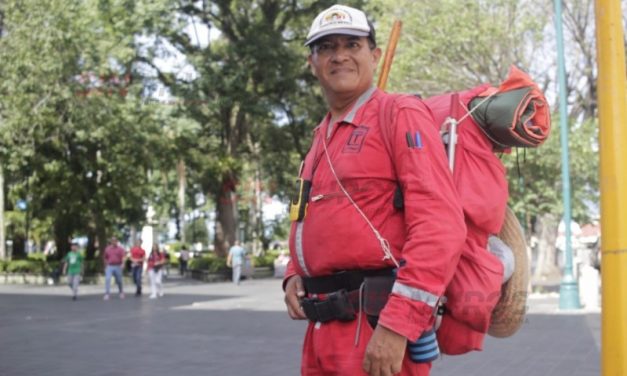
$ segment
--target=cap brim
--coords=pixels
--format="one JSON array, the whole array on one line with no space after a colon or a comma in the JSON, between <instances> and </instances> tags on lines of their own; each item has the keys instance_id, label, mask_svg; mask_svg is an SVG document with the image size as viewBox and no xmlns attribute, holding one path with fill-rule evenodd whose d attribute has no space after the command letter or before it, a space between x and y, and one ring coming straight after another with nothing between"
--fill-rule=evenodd
<instances>
[{"instance_id":1,"label":"cap brim","mask_svg":"<svg viewBox=\"0 0 627 376\"><path fill-rule=\"evenodd\" d=\"M491 336L501 338L508 337L516 333L523 323L525 318L529 278L529 262L526 248L526 244L521 225L511 209L507 208L505 220L501 231L498 236L502 240L512 249L515 259L515 269L513 275L506 284L502 287L501 296L492 313L491 323L488 332Z\"/></svg>"},{"instance_id":2,"label":"cap brim","mask_svg":"<svg viewBox=\"0 0 627 376\"><path fill-rule=\"evenodd\" d=\"M367 31L362 31L353 29L335 28L337 29L332 29L320 32L316 34L306 41L304 45L308 46L323 37L331 35L346 35L362 37L366 37L371 34Z\"/></svg>"}]
</instances>

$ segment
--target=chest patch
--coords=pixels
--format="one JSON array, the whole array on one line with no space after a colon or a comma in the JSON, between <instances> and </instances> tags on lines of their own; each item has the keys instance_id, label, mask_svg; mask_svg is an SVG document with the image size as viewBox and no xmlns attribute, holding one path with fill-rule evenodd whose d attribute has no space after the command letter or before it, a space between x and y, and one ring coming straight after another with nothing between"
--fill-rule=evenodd
<instances>
[{"instance_id":1,"label":"chest patch","mask_svg":"<svg viewBox=\"0 0 627 376\"><path fill-rule=\"evenodd\" d=\"M363 145L367 134L370 128L362 125L355 128L349 137L347 142L343 149L342 148L342 153L359 153Z\"/></svg>"}]
</instances>

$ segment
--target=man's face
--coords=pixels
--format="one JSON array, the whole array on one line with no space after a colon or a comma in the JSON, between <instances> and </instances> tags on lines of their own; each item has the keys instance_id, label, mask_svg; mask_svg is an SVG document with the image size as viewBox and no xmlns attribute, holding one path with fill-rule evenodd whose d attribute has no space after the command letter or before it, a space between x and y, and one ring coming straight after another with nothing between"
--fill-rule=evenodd
<instances>
[{"instance_id":1,"label":"man's face","mask_svg":"<svg viewBox=\"0 0 627 376\"><path fill-rule=\"evenodd\" d=\"M344 35L330 35L316 42L308 59L312 72L318 79L327 96L348 95L360 95L372 86L373 76L382 53L379 48L371 49L367 38Z\"/></svg>"}]
</instances>

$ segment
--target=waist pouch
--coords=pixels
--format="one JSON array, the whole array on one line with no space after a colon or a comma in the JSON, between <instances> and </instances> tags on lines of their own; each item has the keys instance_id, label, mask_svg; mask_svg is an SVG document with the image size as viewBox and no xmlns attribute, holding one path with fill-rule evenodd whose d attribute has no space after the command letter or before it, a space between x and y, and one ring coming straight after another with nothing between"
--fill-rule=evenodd
<instances>
[{"instance_id":1,"label":"waist pouch","mask_svg":"<svg viewBox=\"0 0 627 376\"><path fill-rule=\"evenodd\" d=\"M385 305L394 282L394 269L377 269L375 270L361 270L345 271L322 277L304 277L303 282L305 289L308 294L322 295L322 297L314 296L301 299L301 304L307 318L315 322L327 322L332 320L351 321L355 319L361 307L368 316L370 324L374 327L379 314ZM363 305L360 304L360 297L363 293ZM375 319L374 323L371 318Z\"/></svg>"},{"instance_id":2,"label":"waist pouch","mask_svg":"<svg viewBox=\"0 0 627 376\"><path fill-rule=\"evenodd\" d=\"M355 319L359 309L359 290L348 292L345 288L335 292L327 294L324 300L314 297L306 297L301 300L301 305L306 316L310 321L323 323L334 320L345 321L351 321Z\"/></svg>"}]
</instances>

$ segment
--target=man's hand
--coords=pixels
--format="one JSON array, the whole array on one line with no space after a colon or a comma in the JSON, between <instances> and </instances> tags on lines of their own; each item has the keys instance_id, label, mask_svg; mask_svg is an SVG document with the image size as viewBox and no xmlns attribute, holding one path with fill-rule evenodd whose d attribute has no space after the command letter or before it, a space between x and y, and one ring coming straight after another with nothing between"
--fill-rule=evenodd
<instances>
[{"instance_id":1,"label":"man's hand","mask_svg":"<svg viewBox=\"0 0 627 376\"><path fill-rule=\"evenodd\" d=\"M407 341L405 337L382 326L378 325L375 329L366 349L363 364L362 363L363 370L371 376L390 376L401 372L402 363L405 352Z\"/></svg>"},{"instance_id":2,"label":"man's hand","mask_svg":"<svg viewBox=\"0 0 627 376\"><path fill-rule=\"evenodd\" d=\"M305 315L300 304L300 299L304 297L305 293L302 282L302 277L295 275L288 279L285 289L285 302L287 306L288 313L291 318L295 320L299 320L306 319Z\"/></svg>"}]
</instances>

